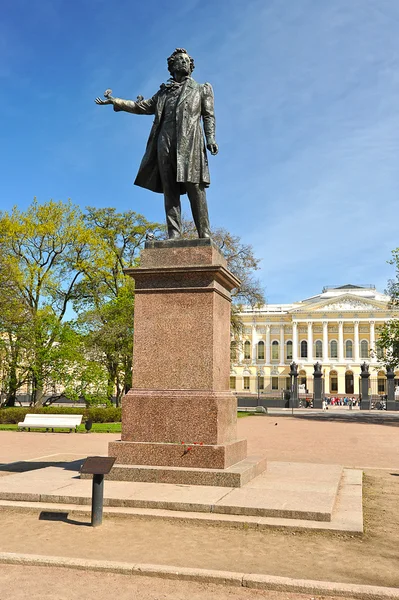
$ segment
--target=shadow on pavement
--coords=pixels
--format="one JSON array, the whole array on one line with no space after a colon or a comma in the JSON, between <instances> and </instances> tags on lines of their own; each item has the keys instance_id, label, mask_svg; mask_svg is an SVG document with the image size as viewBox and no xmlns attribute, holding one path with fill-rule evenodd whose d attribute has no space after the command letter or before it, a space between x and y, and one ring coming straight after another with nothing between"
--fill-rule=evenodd
<instances>
[{"instance_id":1,"label":"shadow on pavement","mask_svg":"<svg viewBox=\"0 0 399 600\"><path fill-rule=\"evenodd\" d=\"M50 521L57 521L75 525L80 526L90 527L91 523L79 521L69 518L67 512L58 512L42 511L39 515L39 520Z\"/></svg>"},{"instance_id":2,"label":"shadow on pavement","mask_svg":"<svg viewBox=\"0 0 399 600\"><path fill-rule=\"evenodd\" d=\"M67 470L79 472L82 465L85 459L83 458L72 461L31 461L20 461L12 463L8 463L0 464L0 472L17 473L22 473L49 467L58 467Z\"/></svg>"}]
</instances>

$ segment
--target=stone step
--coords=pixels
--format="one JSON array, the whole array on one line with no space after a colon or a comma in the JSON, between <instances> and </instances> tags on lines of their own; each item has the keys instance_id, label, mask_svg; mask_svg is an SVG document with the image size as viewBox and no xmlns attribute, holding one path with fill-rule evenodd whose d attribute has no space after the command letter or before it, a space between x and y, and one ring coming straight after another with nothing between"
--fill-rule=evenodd
<instances>
[{"instance_id":1,"label":"stone step","mask_svg":"<svg viewBox=\"0 0 399 600\"><path fill-rule=\"evenodd\" d=\"M343 475L336 504L330 521L324 521L275 517L258 517L246 515L236 515L217 513L208 513L158 509L104 506L104 518L119 518L160 520L175 523L246 529L254 529L287 528L291 530L329 531L344 532L359 535L363 533L362 500L362 471L345 469ZM0 511L34 512L44 519L54 520L61 520L73 517L85 518L90 521L91 508L89 504L83 505L52 502L0 500Z\"/></svg>"},{"instance_id":2,"label":"stone step","mask_svg":"<svg viewBox=\"0 0 399 600\"><path fill-rule=\"evenodd\" d=\"M331 522L336 503L343 470L339 465L317 465L301 463L288 463L270 462L266 471L241 488L160 483L105 481L104 505L110 507L135 508L242 516L282 518L327 522ZM76 472L56 467L48 467L43 469L13 474L0 478L0 500L38 502L80 505L91 505L91 481L81 480Z\"/></svg>"},{"instance_id":3,"label":"stone step","mask_svg":"<svg viewBox=\"0 0 399 600\"><path fill-rule=\"evenodd\" d=\"M183 485L192 485L226 487L242 487L266 470L267 466L267 459L262 457L255 456L251 456L225 469L214 469L179 467L171 467L136 465L129 465L115 464L110 473L105 477L107 480L133 482L164 483ZM92 478L92 475L82 475L81 478Z\"/></svg>"}]
</instances>

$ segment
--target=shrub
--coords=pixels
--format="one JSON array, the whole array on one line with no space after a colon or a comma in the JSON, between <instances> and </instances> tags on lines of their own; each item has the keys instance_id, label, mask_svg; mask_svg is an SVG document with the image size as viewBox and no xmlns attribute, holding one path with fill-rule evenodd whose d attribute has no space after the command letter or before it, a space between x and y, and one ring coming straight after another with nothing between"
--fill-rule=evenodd
<instances>
[{"instance_id":1,"label":"shrub","mask_svg":"<svg viewBox=\"0 0 399 600\"><path fill-rule=\"evenodd\" d=\"M91 419L95 423L102 423L121 422L121 408L111 407L102 408L100 407L92 407L84 410L84 419Z\"/></svg>"},{"instance_id":2,"label":"shrub","mask_svg":"<svg viewBox=\"0 0 399 600\"><path fill-rule=\"evenodd\" d=\"M0 424L16 424L23 421L26 414L30 413L41 414L83 414L83 421L90 419L95 423L100 423L121 422L121 408L112 407L108 408L96 407L87 409L76 407L69 407L51 406L37 408L33 407L25 408L16 407L2 408L0 410Z\"/></svg>"}]
</instances>

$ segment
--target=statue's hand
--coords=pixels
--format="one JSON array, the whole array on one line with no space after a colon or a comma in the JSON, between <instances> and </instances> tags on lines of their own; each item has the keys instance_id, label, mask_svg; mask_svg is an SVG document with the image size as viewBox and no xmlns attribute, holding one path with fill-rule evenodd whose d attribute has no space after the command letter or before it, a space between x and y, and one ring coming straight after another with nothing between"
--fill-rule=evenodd
<instances>
[{"instance_id":1,"label":"statue's hand","mask_svg":"<svg viewBox=\"0 0 399 600\"><path fill-rule=\"evenodd\" d=\"M96 98L95 99L95 103L99 105L113 104L113 99L112 97L108 97L108 98L104 100L98 97Z\"/></svg>"},{"instance_id":2,"label":"statue's hand","mask_svg":"<svg viewBox=\"0 0 399 600\"><path fill-rule=\"evenodd\" d=\"M218 145L215 143L211 144L207 144L207 148L210 152L212 155L216 155L218 152Z\"/></svg>"},{"instance_id":3,"label":"statue's hand","mask_svg":"<svg viewBox=\"0 0 399 600\"><path fill-rule=\"evenodd\" d=\"M95 100L96 104L103 105L109 104L113 104L114 97L113 99L112 95L111 97L112 91L111 89L107 89L104 93L105 100L102 99L98 97Z\"/></svg>"}]
</instances>

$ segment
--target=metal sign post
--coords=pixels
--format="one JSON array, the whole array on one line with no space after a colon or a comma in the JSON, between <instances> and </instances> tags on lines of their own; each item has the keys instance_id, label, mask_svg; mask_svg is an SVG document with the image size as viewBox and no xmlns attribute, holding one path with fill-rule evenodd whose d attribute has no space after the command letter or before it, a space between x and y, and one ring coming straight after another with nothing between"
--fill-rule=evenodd
<instances>
[{"instance_id":1,"label":"metal sign post","mask_svg":"<svg viewBox=\"0 0 399 600\"><path fill-rule=\"evenodd\" d=\"M81 468L81 473L93 475L92 494L91 526L95 527L102 524L103 508L104 482L104 476L110 472L115 462L116 458L110 457L93 456L86 459Z\"/></svg>"}]
</instances>

